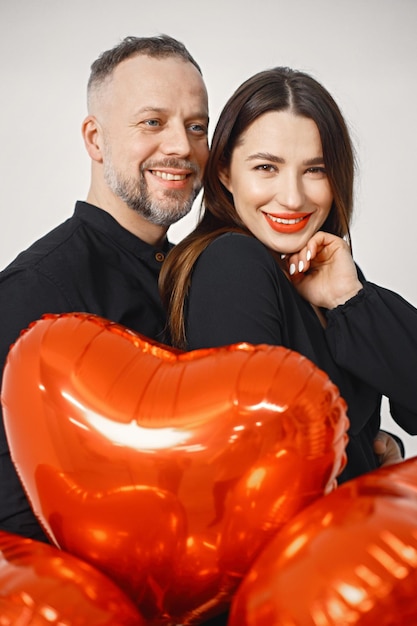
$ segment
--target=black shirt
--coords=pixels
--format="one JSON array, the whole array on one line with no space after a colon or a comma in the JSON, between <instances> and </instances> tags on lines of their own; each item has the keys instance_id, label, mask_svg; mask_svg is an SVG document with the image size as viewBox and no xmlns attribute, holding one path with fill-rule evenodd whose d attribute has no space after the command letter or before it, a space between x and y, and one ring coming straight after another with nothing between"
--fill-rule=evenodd
<instances>
[{"instance_id":1,"label":"black shirt","mask_svg":"<svg viewBox=\"0 0 417 626\"><path fill-rule=\"evenodd\" d=\"M107 212L84 202L77 202L73 216L36 242L0 273L0 360L3 367L9 348L23 329L46 313L89 312L122 324L157 341L164 341L165 316L159 295L157 282L162 261L171 246L167 241L162 249L155 249L125 229ZM0 529L32 538L45 540L45 536L33 514L11 461L2 421L0 427Z\"/></svg>"},{"instance_id":2,"label":"black shirt","mask_svg":"<svg viewBox=\"0 0 417 626\"><path fill-rule=\"evenodd\" d=\"M193 273L187 306L186 323L187 348L191 350L204 347L214 347L240 342L281 345L301 353L322 369L337 386L347 403L350 422L347 467L339 478L341 482L378 467L378 461L373 451L373 441L380 428L380 410L382 394L390 399L391 413L398 424L411 434L417 434L417 396L414 379L417 366L417 310L396 294L365 281L359 294L342 306L327 312L327 328L323 327L312 307L297 292L269 251L260 241L252 237L235 233L228 233L217 238L199 257Z\"/></svg>"}]
</instances>

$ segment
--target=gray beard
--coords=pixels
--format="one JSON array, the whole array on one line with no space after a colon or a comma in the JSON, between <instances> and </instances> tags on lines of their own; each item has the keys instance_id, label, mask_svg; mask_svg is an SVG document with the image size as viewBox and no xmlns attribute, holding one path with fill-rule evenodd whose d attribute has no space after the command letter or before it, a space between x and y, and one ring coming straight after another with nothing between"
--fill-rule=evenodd
<instances>
[{"instance_id":1,"label":"gray beard","mask_svg":"<svg viewBox=\"0 0 417 626\"><path fill-rule=\"evenodd\" d=\"M175 190L166 190L164 196L164 200L158 201L153 201L150 197L144 175L141 169L138 180L130 178L124 178L116 172L111 163L107 162L104 166L104 177L106 182L114 194L118 197L131 209L153 224L168 227L178 221L185 216L191 211L194 201L198 194L201 188L201 183L197 180L189 197L184 199L183 193ZM165 163L164 165L168 167L177 165L177 163Z\"/></svg>"}]
</instances>

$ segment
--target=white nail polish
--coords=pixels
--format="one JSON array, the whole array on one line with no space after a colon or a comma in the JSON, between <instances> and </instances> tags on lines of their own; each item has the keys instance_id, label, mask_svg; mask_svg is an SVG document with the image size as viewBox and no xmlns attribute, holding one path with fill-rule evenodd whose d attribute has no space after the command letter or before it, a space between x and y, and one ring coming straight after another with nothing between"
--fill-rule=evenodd
<instances>
[{"instance_id":1,"label":"white nail polish","mask_svg":"<svg viewBox=\"0 0 417 626\"><path fill-rule=\"evenodd\" d=\"M282 253L280 256L281 259L285 259L286 258L286 254Z\"/></svg>"},{"instance_id":2,"label":"white nail polish","mask_svg":"<svg viewBox=\"0 0 417 626\"><path fill-rule=\"evenodd\" d=\"M303 261L300 261L298 267L298 271L301 272L302 272L304 268L304 264Z\"/></svg>"},{"instance_id":3,"label":"white nail polish","mask_svg":"<svg viewBox=\"0 0 417 626\"><path fill-rule=\"evenodd\" d=\"M312 251L308 250L307 251L306 257L307 261L310 261L311 259L311 252Z\"/></svg>"},{"instance_id":4,"label":"white nail polish","mask_svg":"<svg viewBox=\"0 0 417 626\"><path fill-rule=\"evenodd\" d=\"M290 275L293 275L295 272L296 268L294 263L291 263L290 268L289 266L289 271Z\"/></svg>"}]
</instances>

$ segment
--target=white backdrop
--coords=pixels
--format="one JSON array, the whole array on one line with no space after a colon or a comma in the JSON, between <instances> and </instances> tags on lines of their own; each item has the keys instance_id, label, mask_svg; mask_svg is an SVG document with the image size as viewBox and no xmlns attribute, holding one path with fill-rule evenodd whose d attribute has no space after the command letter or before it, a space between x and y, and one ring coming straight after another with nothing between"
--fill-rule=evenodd
<instances>
[{"instance_id":1,"label":"white backdrop","mask_svg":"<svg viewBox=\"0 0 417 626\"><path fill-rule=\"evenodd\" d=\"M353 237L354 255L368 279L399 292L417 307L416 193L417 167L417 76L415 67L417 56L417 0L264 0L255 3L242 0L159 0L155 2L140 0L0 0L0 198L1 224L0 267L5 266L21 249L72 214L74 202L87 196L90 165L81 140L80 125L86 112L85 89L91 62L102 52L127 35L151 35L167 33L183 41L200 64L209 90L212 129L222 105L240 83L255 72L276 65L287 65L311 73L332 92L349 122L358 154L359 169ZM196 212L171 229L171 239L176 242L191 229ZM417 440L404 435L408 457L417 454ZM384 426L401 433L391 421L385 407Z\"/></svg>"}]
</instances>

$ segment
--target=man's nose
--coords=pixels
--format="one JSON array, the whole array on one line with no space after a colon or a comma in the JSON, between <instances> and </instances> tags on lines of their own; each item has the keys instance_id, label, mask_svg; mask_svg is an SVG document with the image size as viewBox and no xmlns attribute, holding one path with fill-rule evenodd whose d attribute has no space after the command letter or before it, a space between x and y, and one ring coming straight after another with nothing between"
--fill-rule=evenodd
<instances>
[{"instance_id":1,"label":"man's nose","mask_svg":"<svg viewBox=\"0 0 417 626\"><path fill-rule=\"evenodd\" d=\"M166 129L161 147L163 152L168 155L173 155L181 157L187 157L191 151L191 144L187 129L183 126L175 124Z\"/></svg>"}]
</instances>

